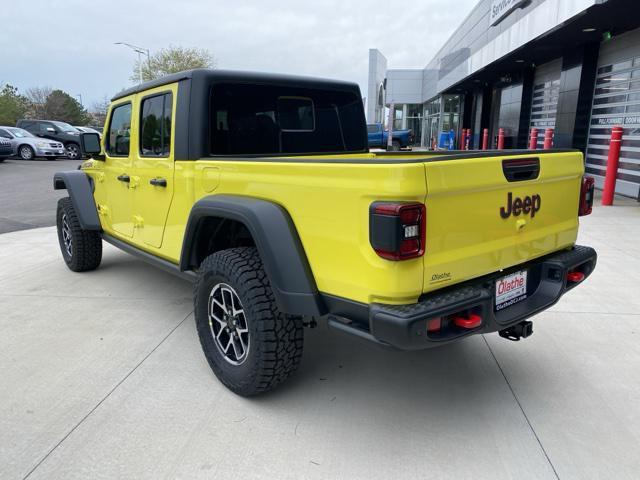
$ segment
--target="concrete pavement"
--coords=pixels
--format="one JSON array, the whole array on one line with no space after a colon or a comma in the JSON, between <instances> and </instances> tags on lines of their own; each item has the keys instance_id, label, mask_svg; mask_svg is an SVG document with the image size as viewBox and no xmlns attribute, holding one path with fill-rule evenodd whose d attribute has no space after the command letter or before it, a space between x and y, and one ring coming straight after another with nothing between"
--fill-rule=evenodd
<instances>
[{"instance_id":1,"label":"concrete pavement","mask_svg":"<svg viewBox=\"0 0 640 480\"><path fill-rule=\"evenodd\" d=\"M430 478L633 479L640 470L640 288L640 208L633 201L620 201L620 207L598 208L584 220L580 242L598 249L599 267L585 285L568 294L555 308L536 316L534 337L514 344L494 334L474 337L447 347L412 353L389 352L327 329L325 325L306 333L302 367L293 379L272 394L249 400L234 396L216 380L203 357L193 324L191 286L106 245L102 267L94 272L78 275L67 270L60 257L53 227L0 235L0 431L0 478L327 478L362 479Z\"/></svg>"}]
</instances>

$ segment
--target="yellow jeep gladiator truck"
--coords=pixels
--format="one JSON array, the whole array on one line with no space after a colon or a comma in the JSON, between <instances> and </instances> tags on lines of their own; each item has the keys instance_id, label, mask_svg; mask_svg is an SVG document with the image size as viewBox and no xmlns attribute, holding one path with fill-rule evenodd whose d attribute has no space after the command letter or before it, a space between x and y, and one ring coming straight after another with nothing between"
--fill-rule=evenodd
<instances>
[{"instance_id":1,"label":"yellow jeep gladiator truck","mask_svg":"<svg viewBox=\"0 0 640 480\"><path fill-rule=\"evenodd\" d=\"M69 195L58 202L57 227L62 257L71 270L81 272L99 267L103 240L173 273L195 281L194 316L203 351L214 373L229 389L243 396L269 391L288 377L299 366L303 345L303 328L323 319L337 329L386 346L409 350L443 345L472 335L495 332L514 341L532 334L529 317L554 304L566 292L583 282L596 266L595 250L575 245L580 215L591 213L593 180L584 176L582 153L568 150L522 151L369 153L362 97L356 84L330 80L230 71L193 70L151 81L122 92L112 99L102 140L94 133L81 134L82 149L93 156L76 171L56 173L53 188L67 190Z\"/></svg>"}]
</instances>

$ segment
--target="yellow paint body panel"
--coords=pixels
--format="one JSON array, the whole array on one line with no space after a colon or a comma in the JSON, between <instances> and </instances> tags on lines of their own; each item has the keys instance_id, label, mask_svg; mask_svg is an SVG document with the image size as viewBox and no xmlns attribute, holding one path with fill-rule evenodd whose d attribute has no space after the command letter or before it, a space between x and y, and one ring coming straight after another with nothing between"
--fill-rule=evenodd
<instances>
[{"instance_id":1,"label":"yellow paint body panel","mask_svg":"<svg viewBox=\"0 0 640 480\"><path fill-rule=\"evenodd\" d=\"M427 204L427 254L425 258L425 292L504 269L573 245L577 239L579 194L584 167L581 153L540 153L540 177L530 181L507 182L502 171L502 161L511 157L484 158L425 163L426 182L428 186ZM524 214L502 219L499 208L506 205L508 191L517 197L541 195L540 210L533 217Z\"/></svg>"},{"instance_id":2,"label":"yellow paint body panel","mask_svg":"<svg viewBox=\"0 0 640 480\"><path fill-rule=\"evenodd\" d=\"M104 231L141 249L176 264L179 260L189 213L195 202L208 195L225 194L249 196L275 202L288 211L298 232L318 288L321 292L364 303L381 302L394 304L415 303L423 293L503 269L572 245L576 240L578 225L577 213L580 183L584 168L581 153L540 153L540 177L535 180L513 183L507 182L502 171L502 160L519 156L438 161L436 156L404 155L397 157L398 163L363 163L377 156L373 153L364 154L284 157L257 160L246 158L206 158L196 161L174 160L173 149L167 159L140 159L137 126L141 99L155 91L147 91L116 102L132 101L133 107L131 146L131 164L123 163L122 159L84 162L83 170L95 179L95 197ZM427 232L426 253L422 258L396 262L379 258L369 244L369 208L372 202L381 200L424 202L427 210ZM112 180L121 172L140 177L139 186L131 192L129 220L134 226L131 238L116 229L111 219L111 188L122 188ZM538 194L542 197L541 209L534 217L501 219L498 209L506 203L507 191L519 196ZM171 186L166 190L149 190L148 178L166 177ZM174 92L174 116L177 84L153 90ZM335 158L352 160L352 163L329 163ZM394 158L385 154L385 161Z\"/></svg>"}]
</instances>

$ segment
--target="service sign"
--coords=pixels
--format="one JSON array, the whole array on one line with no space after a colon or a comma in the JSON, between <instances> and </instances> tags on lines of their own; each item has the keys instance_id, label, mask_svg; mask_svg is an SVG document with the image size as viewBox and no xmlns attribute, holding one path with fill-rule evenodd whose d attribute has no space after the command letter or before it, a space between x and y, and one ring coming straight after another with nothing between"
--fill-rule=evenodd
<instances>
[{"instance_id":1,"label":"service sign","mask_svg":"<svg viewBox=\"0 0 640 480\"><path fill-rule=\"evenodd\" d=\"M505 18L512 12L516 9L524 6L524 4L529 3L530 0L493 0L491 5L490 14L490 25L494 26L501 22Z\"/></svg>"}]
</instances>

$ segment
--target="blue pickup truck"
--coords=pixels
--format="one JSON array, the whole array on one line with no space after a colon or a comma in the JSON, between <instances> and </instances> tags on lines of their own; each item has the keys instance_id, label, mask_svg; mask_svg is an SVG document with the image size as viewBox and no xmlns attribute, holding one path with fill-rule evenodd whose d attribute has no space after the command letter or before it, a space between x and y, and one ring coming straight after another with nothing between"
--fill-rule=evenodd
<instances>
[{"instance_id":1,"label":"blue pickup truck","mask_svg":"<svg viewBox=\"0 0 640 480\"><path fill-rule=\"evenodd\" d=\"M368 146L371 148L387 148L388 138L388 130L384 129L381 123L367 124L368 140ZM392 135L392 150L398 150L409 147L413 142L413 132L409 128L404 130L393 130Z\"/></svg>"}]
</instances>

